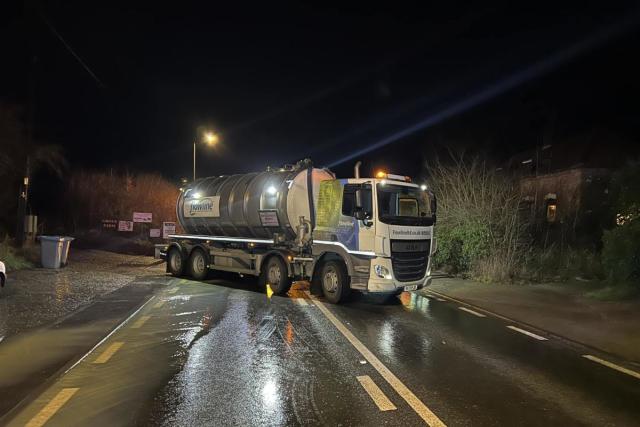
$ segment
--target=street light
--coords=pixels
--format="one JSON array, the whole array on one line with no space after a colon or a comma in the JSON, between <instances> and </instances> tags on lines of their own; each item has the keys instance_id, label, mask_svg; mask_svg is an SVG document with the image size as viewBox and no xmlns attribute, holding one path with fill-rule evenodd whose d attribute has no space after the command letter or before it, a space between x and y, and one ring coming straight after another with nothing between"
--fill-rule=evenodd
<instances>
[{"instance_id":1,"label":"street light","mask_svg":"<svg viewBox=\"0 0 640 427\"><path fill-rule=\"evenodd\" d=\"M207 144L212 145L216 144L219 140L219 139L218 135L212 132L208 132L204 134L204 139Z\"/></svg>"},{"instance_id":2,"label":"street light","mask_svg":"<svg viewBox=\"0 0 640 427\"><path fill-rule=\"evenodd\" d=\"M203 135L203 140L207 145L212 146L218 143L220 139L218 135L213 132L205 132ZM196 145L199 143L198 138L196 138L193 143L193 181L197 180L196 179Z\"/></svg>"}]
</instances>

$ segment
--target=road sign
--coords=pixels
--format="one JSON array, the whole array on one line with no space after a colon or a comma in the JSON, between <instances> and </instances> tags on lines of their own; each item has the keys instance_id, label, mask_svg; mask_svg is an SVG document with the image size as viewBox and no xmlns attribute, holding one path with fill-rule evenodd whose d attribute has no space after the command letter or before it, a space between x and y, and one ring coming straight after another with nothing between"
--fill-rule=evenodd
<instances>
[{"instance_id":1,"label":"road sign","mask_svg":"<svg viewBox=\"0 0 640 427\"><path fill-rule=\"evenodd\" d=\"M118 231L122 231L129 232L133 231L133 221L125 221L122 220L118 221Z\"/></svg>"},{"instance_id":2,"label":"road sign","mask_svg":"<svg viewBox=\"0 0 640 427\"><path fill-rule=\"evenodd\" d=\"M154 228L150 229L150 237L152 238L156 238L160 237L161 233L161 230L159 229L152 229Z\"/></svg>"},{"instance_id":3,"label":"road sign","mask_svg":"<svg viewBox=\"0 0 640 427\"><path fill-rule=\"evenodd\" d=\"M172 234L175 234L176 228L176 223L174 222L163 222L162 237L166 239Z\"/></svg>"},{"instance_id":4,"label":"road sign","mask_svg":"<svg viewBox=\"0 0 640 427\"><path fill-rule=\"evenodd\" d=\"M140 223L151 223L152 221L152 213L133 212L133 222Z\"/></svg>"}]
</instances>

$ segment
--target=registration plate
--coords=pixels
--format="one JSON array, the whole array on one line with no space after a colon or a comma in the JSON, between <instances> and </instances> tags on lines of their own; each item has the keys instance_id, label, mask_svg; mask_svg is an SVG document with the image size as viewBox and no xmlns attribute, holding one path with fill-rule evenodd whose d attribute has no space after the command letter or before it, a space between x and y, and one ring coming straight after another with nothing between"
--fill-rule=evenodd
<instances>
[{"instance_id":1,"label":"registration plate","mask_svg":"<svg viewBox=\"0 0 640 427\"><path fill-rule=\"evenodd\" d=\"M413 291L417 290L417 286L419 285L409 285L411 286L406 286L404 287L404 291Z\"/></svg>"}]
</instances>

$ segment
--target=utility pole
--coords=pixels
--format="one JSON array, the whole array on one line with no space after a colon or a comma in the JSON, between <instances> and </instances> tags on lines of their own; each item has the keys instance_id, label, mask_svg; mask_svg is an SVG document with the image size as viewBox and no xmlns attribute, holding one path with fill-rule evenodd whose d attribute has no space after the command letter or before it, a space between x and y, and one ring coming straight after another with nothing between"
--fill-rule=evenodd
<instances>
[{"instance_id":1,"label":"utility pole","mask_svg":"<svg viewBox=\"0 0 640 427\"><path fill-rule=\"evenodd\" d=\"M33 145L35 120L37 75L38 65L37 26L36 27L35 5L32 0L25 0L24 4L26 21L29 40L29 70L27 100L27 110L26 133L25 143L26 149L26 155L24 175L20 187L18 198L17 220L16 227L16 243L19 248L24 244L25 236L25 220L28 204L30 172L30 150Z\"/></svg>"}]
</instances>

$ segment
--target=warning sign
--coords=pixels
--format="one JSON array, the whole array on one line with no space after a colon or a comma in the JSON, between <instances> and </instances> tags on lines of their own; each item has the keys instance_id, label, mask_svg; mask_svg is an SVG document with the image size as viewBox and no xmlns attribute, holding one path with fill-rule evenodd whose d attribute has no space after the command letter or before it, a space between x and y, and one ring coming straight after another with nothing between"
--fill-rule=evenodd
<instances>
[{"instance_id":1,"label":"warning sign","mask_svg":"<svg viewBox=\"0 0 640 427\"><path fill-rule=\"evenodd\" d=\"M129 232L133 231L133 221L125 221L122 220L118 221L118 231L125 232Z\"/></svg>"}]
</instances>

